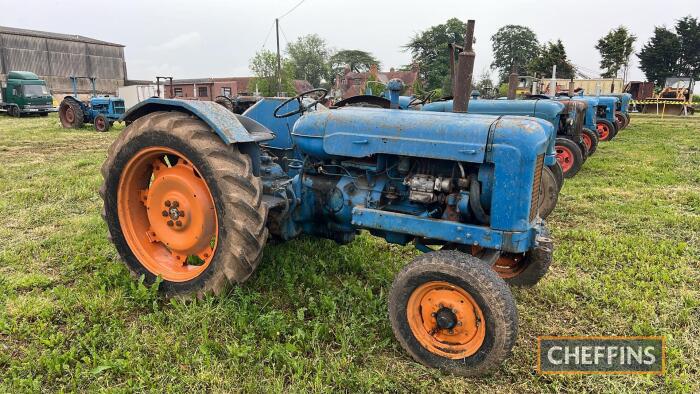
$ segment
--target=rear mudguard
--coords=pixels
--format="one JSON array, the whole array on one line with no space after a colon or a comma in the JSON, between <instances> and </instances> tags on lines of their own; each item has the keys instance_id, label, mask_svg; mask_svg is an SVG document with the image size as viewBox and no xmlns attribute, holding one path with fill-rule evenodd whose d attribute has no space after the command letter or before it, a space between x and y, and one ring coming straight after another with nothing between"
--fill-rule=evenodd
<instances>
[{"instance_id":1,"label":"rear mudguard","mask_svg":"<svg viewBox=\"0 0 700 394\"><path fill-rule=\"evenodd\" d=\"M198 118L210 126L215 133L227 144L248 143L255 143L273 139L274 135L269 129L254 120L231 112L217 103L209 101L202 101L171 99L149 98L130 108L120 119L128 124L145 115L159 111L176 111L190 114Z\"/></svg>"}]
</instances>

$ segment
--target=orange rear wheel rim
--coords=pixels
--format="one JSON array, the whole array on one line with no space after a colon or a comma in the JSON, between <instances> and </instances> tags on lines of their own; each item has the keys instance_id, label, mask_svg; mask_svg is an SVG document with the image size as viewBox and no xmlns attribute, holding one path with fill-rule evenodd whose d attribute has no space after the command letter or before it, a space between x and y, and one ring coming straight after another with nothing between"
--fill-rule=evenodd
<instances>
[{"instance_id":1,"label":"orange rear wheel rim","mask_svg":"<svg viewBox=\"0 0 700 394\"><path fill-rule=\"evenodd\" d=\"M419 343L427 350L434 354L451 359L460 359L468 357L476 353L483 344L486 332L483 312L471 295L462 288L445 281L431 281L421 285L414 290L409 298L407 306L407 319L413 334Z\"/></svg>"},{"instance_id":2,"label":"orange rear wheel rim","mask_svg":"<svg viewBox=\"0 0 700 394\"><path fill-rule=\"evenodd\" d=\"M207 269L213 258L218 234L217 214L211 193L201 174L185 156L174 149L163 147L148 147L136 153L127 163L122 172L117 191L118 215L122 232L129 247L144 268L168 281L181 282L194 279Z\"/></svg>"}]
</instances>

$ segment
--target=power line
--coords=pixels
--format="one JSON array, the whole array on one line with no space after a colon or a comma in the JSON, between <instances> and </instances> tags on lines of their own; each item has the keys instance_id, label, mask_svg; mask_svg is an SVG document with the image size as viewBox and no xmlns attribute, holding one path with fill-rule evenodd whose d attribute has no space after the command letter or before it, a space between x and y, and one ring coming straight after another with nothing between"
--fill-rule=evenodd
<instances>
[{"instance_id":1,"label":"power line","mask_svg":"<svg viewBox=\"0 0 700 394\"><path fill-rule=\"evenodd\" d=\"M276 19L281 19L288 15L296 9L307 0L302 0L291 9L281 16Z\"/></svg>"},{"instance_id":2,"label":"power line","mask_svg":"<svg viewBox=\"0 0 700 394\"><path fill-rule=\"evenodd\" d=\"M261 49L264 49L271 33L275 25L275 22L273 21L268 31L263 43L261 47Z\"/></svg>"},{"instance_id":3,"label":"power line","mask_svg":"<svg viewBox=\"0 0 700 394\"><path fill-rule=\"evenodd\" d=\"M284 30L281 25L279 27L282 34L284 38L286 43L289 44L289 39L288 39Z\"/></svg>"}]
</instances>

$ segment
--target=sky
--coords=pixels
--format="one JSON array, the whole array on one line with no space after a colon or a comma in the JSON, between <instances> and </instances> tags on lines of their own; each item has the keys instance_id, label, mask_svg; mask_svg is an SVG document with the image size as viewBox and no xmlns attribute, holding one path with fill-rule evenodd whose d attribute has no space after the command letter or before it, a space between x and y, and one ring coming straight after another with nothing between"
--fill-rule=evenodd
<instances>
[{"instance_id":1,"label":"sky","mask_svg":"<svg viewBox=\"0 0 700 394\"><path fill-rule=\"evenodd\" d=\"M690 14L700 18L700 0L637 0L633 2L608 0L590 0L582 3L545 0L494 0L490 1L422 0L383 1L355 0L351 1L305 0L295 10L280 19L280 40L282 48L300 36L315 33L324 38L332 49L358 49L371 52L381 61L384 70L411 63L410 54L402 49L413 35L454 17L464 20L475 19L476 57L474 74L478 76L489 69L492 58L490 37L505 24L520 24L530 27L536 34L540 42L562 39L570 61L585 73L595 77L599 72L600 55L594 47L598 39L617 26L624 25L636 36L635 52L653 35L654 25L672 27L677 19ZM100 2L77 0L63 1L17 0L0 0L0 25L21 28L80 35L125 45L125 55L129 79L153 80L156 75L171 75L176 78L246 76L251 74L248 67L249 61L262 47L275 51L274 19L283 15L299 4L300 0L201 0L197 1L125 0L100 8ZM638 59L633 54L629 80L644 80L644 75L638 68Z\"/></svg>"}]
</instances>

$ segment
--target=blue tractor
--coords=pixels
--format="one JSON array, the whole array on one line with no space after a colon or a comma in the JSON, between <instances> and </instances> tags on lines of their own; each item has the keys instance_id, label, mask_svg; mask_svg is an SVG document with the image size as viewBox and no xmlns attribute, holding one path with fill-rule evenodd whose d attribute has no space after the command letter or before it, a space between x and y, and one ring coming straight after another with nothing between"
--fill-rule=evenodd
<instances>
[{"instance_id":1,"label":"blue tractor","mask_svg":"<svg viewBox=\"0 0 700 394\"><path fill-rule=\"evenodd\" d=\"M128 126L115 141L102 168L104 213L112 242L130 270L150 282L161 276L161 289L171 296L183 296L222 292L229 284L244 282L259 264L268 235L284 241L306 233L348 243L363 229L396 244L412 243L425 252L397 275L389 296L389 317L400 344L421 363L461 375L478 375L493 369L507 357L516 339L518 312L507 284L529 286L542 279L551 262L553 244L538 212L541 181L552 125L545 121L528 117L473 115L347 107L331 111L307 101L308 91L292 99L264 99L239 116L212 102L149 99L132 108L124 118Z\"/></svg>"},{"instance_id":2,"label":"blue tractor","mask_svg":"<svg viewBox=\"0 0 700 394\"><path fill-rule=\"evenodd\" d=\"M629 108L632 97L631 93L610 93L602 96L610 97L614 97L619 100L616 104L615 117L619 125L619 131L625 128L630 124Z\"/></svg>"},{"instance_id":3,"label":"blue tractor","mask_svg":"<svg viewBox=\"0 0 700 394\"><path fill-rule=\"evenodd\" d=\"M73 91L73 95L66 96L62 101L58 110L61 123L64 128L81 128L85 122L93 124L96 130L100 132L104 132L108 131L114 122L118 121L125 112L125 103L122 98L109 96L100 96L96 94L96 81L95 77L76 77L71 77ZM92 95L86 103L78 99L78 79L86 79L90 80L92 87Z\"/></svg>"},{"instance_id":4,"label":"blue tractor","mask_svg":"<svg viewBox=\"0 0 700 394\"><path fill-rule=\"evenodd\" d=\"M246 281L259 265L268 237L287 241L305 233L348 244L363 230L397 245L413 244L423 252L397 274L389 292L388 319L401 346L420 363L459 375L474 376L490 372L509 356L517 337L518 315L510 286L532 286L544 276L552 261L553 243L539 213L539 197L552 128L549 122L531 117L479 115L346 106L332 111L318 104L327 93L321 88L290 98L263 98L239 116L213 102L151 98L131 108L124 117L127 127L115 140L102 167L104 182L100 190L109 236L129 270L149 283L161 278L160 289L168 295L183 297L222 293L229 285ZM391 108L399 107L399 94L391 95Z\"/></svg>"}]
</instances>

